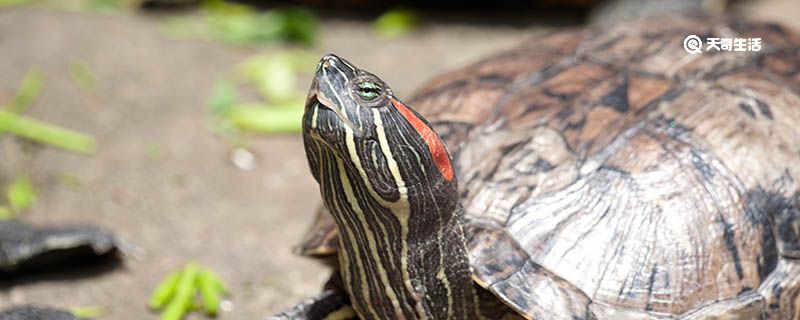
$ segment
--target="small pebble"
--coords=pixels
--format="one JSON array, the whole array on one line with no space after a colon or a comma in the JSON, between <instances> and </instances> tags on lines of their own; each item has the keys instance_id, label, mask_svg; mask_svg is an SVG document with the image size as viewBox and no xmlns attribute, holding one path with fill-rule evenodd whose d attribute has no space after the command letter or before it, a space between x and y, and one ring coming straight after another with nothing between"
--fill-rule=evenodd
<instances>
[{"instance_id":1,"label":"small pebble","mask_svg":"<svg viewBox=\"0 0 800 320\"><path fill-rule=\"evenodd\" d=\"M256 167L256 158L254 154L248 150L244 148L237 148L233 150L231 156L231 160L233 164L241 170L250 171L254 170Z\"/></svg>"}]
</instances>

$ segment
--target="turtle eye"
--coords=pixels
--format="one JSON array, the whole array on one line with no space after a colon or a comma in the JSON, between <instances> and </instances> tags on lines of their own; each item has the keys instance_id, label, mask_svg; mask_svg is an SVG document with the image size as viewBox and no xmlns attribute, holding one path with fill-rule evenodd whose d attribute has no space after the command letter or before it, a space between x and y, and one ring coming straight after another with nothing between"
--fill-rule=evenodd
<instances>
[{"instance_id":1,"label":"turtle eye","mask_svg":"<svg viewBox=\"0 0 800 320\"><path fill-rule=\"evenodd\" d=\"M378 85L373 82L369 81L358 83L356 91L357 95L366 101L372 101L376 99L381 93L382 89Z\"/></svg>"}]
</instances>

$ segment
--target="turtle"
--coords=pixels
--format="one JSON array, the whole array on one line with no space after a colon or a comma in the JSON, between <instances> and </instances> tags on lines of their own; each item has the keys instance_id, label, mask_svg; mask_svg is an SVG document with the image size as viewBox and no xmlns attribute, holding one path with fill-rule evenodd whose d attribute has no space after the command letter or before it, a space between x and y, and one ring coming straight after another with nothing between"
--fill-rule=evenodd
<instances>
[{"instance_id":1,"label":"turtle","mask_svg":"<svg viewBox=\"0 0 800 320\"><path fill-rule=\"evenodd\" d=\"M332 53L321 58L308 95L302 123L304 145L311 174L318 183L324 205L297 251L330 264L334 271L323 292L274 317L280 319L800 319L800 35L780 25L731 17L671 15L613 26L564 29L535 39L428 81L407 101L397 97L389 86L377 76ZM748 39L746 51L702 48L700 53L686 52L683 41L693 35L701 39L715 38Z\"/></svg>"}]
</instances>

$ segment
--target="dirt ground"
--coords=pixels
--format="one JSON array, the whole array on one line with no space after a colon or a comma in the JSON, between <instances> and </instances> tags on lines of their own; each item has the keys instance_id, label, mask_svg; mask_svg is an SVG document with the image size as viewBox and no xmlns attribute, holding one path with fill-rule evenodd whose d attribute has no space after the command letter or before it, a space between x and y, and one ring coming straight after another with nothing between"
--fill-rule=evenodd
<instances>
[{"instance_id":1,"label":"dirt ground","mask_svg":"<svg viewBox=\"0 0 800 320\"><path fill-rule=\"evenodd\" d=\"M61 224L88 221L112 230L144 250L140 258L126 257L119 268L23 277L0 283L0 309L13 305L33 303L63 307L98 305L110 308L108 319L148 319L156 317L145 308L151 290L165 274L190 260L215 269L230 287L233 310L222 315L223 319L260 319L317 292L329 273L316 262L294 256L290 248L301 238L319 201L318 190L308 171L299 135L253 138L251 147L257 156L257 169L246 172L230 164L230 145L216 135L207 100L215 80L258 51L199 41L167 39L153 17L133 13L106 15L71 13L26 9L0 10L0 101L8 98L31 66L39 66L47 75L46 87L26 115L91 134L98 139L98 151L92 156L75 155L50 148L35 148L31 157L19 155L18 144L8 137L0 138L0 181L8 181L13 170L31 172L40 192L40 203L21 219L38 224ZM477 26L455 23L429 25L410 36L393 41L375 40L364 21L324 20L318 53L334 52L383 77L402 97L434 75L473 61L493 51L509 47L544 30L540 27ZM776 0L743 7L745 15L776 19L800 29L791 13L800 12L795 0ZM84 59L96 74L98 87L87 94L68 77L69 63L75 59Z\"/></svg>"}]
</instances>

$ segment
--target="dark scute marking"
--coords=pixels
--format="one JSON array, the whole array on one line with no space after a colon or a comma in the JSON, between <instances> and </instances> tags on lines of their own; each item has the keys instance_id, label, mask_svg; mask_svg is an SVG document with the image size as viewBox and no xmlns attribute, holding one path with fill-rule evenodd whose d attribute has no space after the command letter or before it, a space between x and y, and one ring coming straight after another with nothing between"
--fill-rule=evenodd
<instances>
[{"instance_id":1,"label":"dark scute marking","mask_svg":"<svg viewBox=\"0 0 800 320\"><path fill-rule=\"evenodd\" d=\"M453 81L439 88L434 90L432 93L434 94L444 92L451 90L465 87L468 83L468 81L464 80L456 80L458 81Z\"/></svg>"},{"instance_id":2,"label":"dark scute marking","mask_svg":"<svg viewBox=\"0 0 800 320\"><path fill-rule=\"evenodd\" d=\"M552 170L552 169L556 167L551 163L546 160L539 158L533 165L533 172L548 172Z\"/></svg>"},{"instance_id":3,"label":"dark scute marking","mask_svg":"<svg viewBox=\"0 0 800 320\"><path fill-rule=\"evenodd\" d=\"M480 75L478 78L479 81L484 82L491 82L499 84L506 84L512 81L513 80L501 74L487 74L485 75Z\"/></svg>"},{"instance_id":4,"label":"dark scute marking","mask_svg":"<svg viewBox=\"0 0 800 320\"><path fill-rule=\"evenodd\" d=\"M742 288L738 294L738 295L742 295L753 291L754 290L750 287L746 286Z\"/></svg>"},{"instance_id":5,"label":"dark scute marking","mask_svg":"<svg viewBox=\"0 0 800 320\"><path fill-rule=\"evenodd\" d=\"M659 115L652 120L652 122L662 133L666 133L669 138L674 140L685 141L687 138L687 134L691 133L691 128L681 124L673 118L669 118ZM659 135L652 133L647 134L658 141L663 138Z\"/></svg>"},{"instance_id":6,"label":"dark scute marking","mask_svg":"<svg viewBox=\"0 0 800 320\"><path fill-rule=\"evenodd\" d=\"M773 227L773 222L777 222L780 208L784 207L785 200L781 200L782 196L759 188L755 190L748 190L745 197L746 205L745 210L745 216L753 228L759 228L763 230L763 237L761 240L761 246L759 262L756 266L759 278L762 282L774 271L779 259L776 236Z\"/></svg>"},{"instance_id":7,"label":"dark scute marking","mask_svg":"<svg viewBox=\"0 0 800 320\"><path fill-rule=\"evenodd\" d=\"M622 83L616 88L611 92L605 96L601 98L601 103L602 103L613 108L617 111L621 113L627 112L629 108L628 99L628 81L627 76Z\"/></svg>"},{"instance_id":8,"label":"dark scute marking","mask_svg":"<svg viewBox=\"0 0 800 320\"><path fill-rule=\"evenodd\" d=\"M767 23L766 26L769 30L777 33L783 36L786 36L786 31L781 25L773 23Z\"/></svg>"},{"instance_id":9,"label":"dark scute marking","mask_svg":"<svg viewBox=\"0 0 800 320\"><path fill-rule=\"evenodd\" d=\"M790 212L786 211L792 209L791 200L782 194L765 190L761 188L752 189L746 192L746 217L753 227L763 229L763 239L761 240L760 261L757 265L757 271L761 280L766 279L775 269L780 258L779 245L785 250L793 251L800 247L800 241L794 231L783 233L780 228L791 225L791 221L796 221L798 217L792 217Z\"/></svg>"},{"instance_id":10,"label":"dark scute marking","mask_svg":"<svg viewBox=\"0 0 800 320\"><path fill-rule=\"evenodd\" d=\"M598 45L595 49L595 50L602 51L614 45L621 40L624 39L624 36L618 36L609 40L604 43Z\"/></svg>"},{"instance_id":11,"label":"dark scute marking","mask_svg":"<svg viewBox=\"0 0 800 320\"><path fill-rule=\"evenodd\" d=\"M672 88L663 94L659 100L666 101L672 101L679 96L682 92L683 91L677 88Z\"/></svg>"},{"instance_id":12,"label":"dark scute marking","mask_svg":"<svg viewBox=\"0 0 800 320\"><path fill-rule=\"evenodd\" d=\"M537 104L532 103L528 103L530 104L527 104L524 111L526 112L524 113L533 112L545 108L545 106Z\"/></svg>"},{"instance_id":13,"label":"dark scute marking","mask_svg":"<svg viewBox=\"0 0 800 320\"><path fill-rule=\"evenodd\" d=\"M613 172L617 173L624 177L630 177L631 173L628 171L624 169L615 166L609 165L605 164L607 165L602 165L599 169L607 170Z\"/></svg>"},{"instance_id":14,"label":"dark scute marking","mask_svg":"<svg viewBox=\"0 0 800 320\"><path fill-rule=\"evenodd\" d=\"M667 80L667 77L663 74L659 73L655 73L641 70L633 70L629 73L636 76L636 77L653 79L666 80ZM659 38L664 36L661 34L656 34L654 38Z\"/></svg>"},{"instance_id":15,"label":"dark scute marking","mask_svg":"<svg viewBox=\"0 0 800 320\"><path fill-rule=\"evenodd\" d=\"M715 173L710 164L705 161L698 152L697 150L692 149L691 152L692 159L691 160L693 165L697 171L701 174L702 178L706 181L711 181L715 175Z\"/></svg>"},{"instance_id":16,"label":"dark scute marking","mask_svg":"<svg viewBox=\"0 0 800 320\"><path fill-rule=\"evenodd\" d=\"M793 234L795 233L790 223L780 223L778 226L778 232L779 236L783 239L788 239L797 240L797 235ZM784 221L779 221L782 222Z\"/></svg>"},{"instance_id":17,"label":"dark scute marking","mask_svg":"<svg viewBox=\"0 0 800 320\"><path fill-rule=\"evenodd\" d=\"M504 271L504 267L496 263L495 263L487 262L489 263L485 263L485 264L482 268L489 272L489 274L498 274L503 271ZM503 261L506 262L510 262L508 261Z\"/></svg>"},{"instance_id":18,"label":"dark scute marking","mask_svg":"<svg viewBox=\"0 0 800 320\"><path fill-rule=\"evenodd\" d=\"M571 99L573 95L567 94L559 94L554 92L549 89L545 89L544 91L543 89L543 94L549 97L557 99L561 101L566 101Z\"/></svg>"},{"instance_id":19,"label":"dark scute marking","mask_svg":"<svg viewBox=\"0 0 800 320\"><path fill-rule=\"evenodd\" d=\"M744 112L750 116L751 118L755 118L755 112L751 106L745 103L739 103L739 108Z\"/></svg>"},{"instance_id":20,"label":"dark scute marking","mask_svg":"<svg viewBox=\"0 0 800 320\"><path fill-rule=\"evenodd\" d=\"M783 288L782 287L780 284L781 283L776 283L772 288L772 294L776 297L780 297L782 293Z\"/></svg>"},{"instance_id":21,"label":"dark scute marking","mask_svg":"<svg viewBox=\"0 0 800 320\"><path fill-rule=\"evenodd\" d=\"M765 226L764 235L765 233L765 239L763 239L761 252L762 258L757 265L757 270L760 280L764 281L776 267L779 259L779 255L776 247L775 238L769 227L770 226Z\"/></svg>"},{"instance_id":22,"label":"dark scute marking","mask_svg":"<svg viewBox=\"0 0 800 320\"><path fill-rule=\"evenodd\" d=\"M774 116L769 106L764 102L758 99L755 99L757 105L761 114L767 118L771 120L774 120Z\"/></svg>"},{"instance_id":23,"label":"dark scute marking","mask_svg":"<svg viewBox=\"0 0 800 320\"><path fill-rule=\"evenodd\" d=\"M586 123L586 117L582 117L576 121L571 121L567 123L564 129L565 130L567 131L572 130L577 131L582 130Z\"/></svg>"},{"instance_id":24,"label":"dark scute marking","mask_svg":"<svg viewBox=\"0 0 800 320\"><path fill-rule=\"evenodd\" d=\"M741 263L741 259L739 255L738 249L735 242L735 232L732 224L728 223L724 218L720 217L720 222L723 226L723 233L727 250L729 251L733 258L737 275L740 279L743 278L743 269Z\"/></svg>"},{"instance_id":25,"label":"dark scute marking","mask_svg":"<svg viewBox=\"0 0 800 320\"><path fill-rule=\"evenodd\" d=\"M526 143L528 141L520 141L512 144L501 147L501 154L508 154L512 152L513 150L518 148Z\"/></svg>"},{"instance_id":26,"label":"dark scute marking","mask_svg":"<svg viewBox=\"0 0 800 320\"><path fill-rule=\"evenodd\" d=\"M658 266L654 265L651 270L651 272L648 283L649 282L647 290L648 292L648 296L652 296L653 285L654 285L656 275L657 267Z\"/></svg>"},{"instance_id":27,"label":"dark scute marking","mask_svg":"<svg viewBox=\"0 0 800 320\"><path fill-rule=\"evenodd\" d=\"M565 120L570 117L575 113L575 108L567 107L565 107L560 109L556 115L559 119L564 120Z\"/></svg>"}]
</instances>

